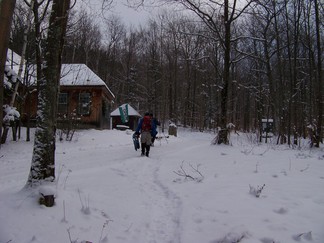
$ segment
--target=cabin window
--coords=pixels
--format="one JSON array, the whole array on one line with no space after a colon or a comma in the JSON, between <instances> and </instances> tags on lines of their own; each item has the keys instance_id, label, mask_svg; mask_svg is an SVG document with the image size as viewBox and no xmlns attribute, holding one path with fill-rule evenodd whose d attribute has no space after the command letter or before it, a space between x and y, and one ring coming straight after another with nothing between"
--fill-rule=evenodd
<instances>
[{"instance_id":1,"label":"cabin window","mask_svg":"<svg viewBox=\"0 0 324 243\"><path fill-rule=\"evenodd\" d=\"M80 93L79 96L79 114L82 115L89 115L90 113L91 97L90 93Z\"/></svg>"},{"instance_id":2,"label":"cabin window","mask_svg":"<svg viewBox=\"0 0 324 243\"><path fill-rule=\"evenodd\" d=\"M58 113L61 114L67 114L68 110L68 93L59 93L58 102Z\"/></svg>"}]
</instances>

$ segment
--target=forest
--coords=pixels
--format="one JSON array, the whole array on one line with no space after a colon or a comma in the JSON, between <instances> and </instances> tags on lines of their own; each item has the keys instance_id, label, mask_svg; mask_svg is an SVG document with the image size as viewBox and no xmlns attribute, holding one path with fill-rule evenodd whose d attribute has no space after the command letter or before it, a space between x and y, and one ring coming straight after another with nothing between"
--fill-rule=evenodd
<instances>
[{"instance_id":1,"label":"forest","mask_svg":"<svg viewBox=\"0 0 324 243\"><path fill-rule=\"evenodd\" d=\"M160 10L158 16L152 16L145 25L130 27L124 24L121 18L106 11L103 18L100 22L84 9L73 8L70 10L62 56L62 63L84 63L97 73L116 95L115 105L129 103L141 112L150 111L164 123L171 121L180 126L203 130L227 128L230 123L236 130L250 132L259 132L261 119L274 119L274 133L278 136L278 143L297 144L299 138L311 138L311 145L319 146L322 136L323 111L324 3L318 0L284 0L216 1L170 0L170 5L174 4L180 11ZM27 23L31 20L25 57L27 67L37 62L37 46L42 46L47 26L45 19L49 17L48 1L34 1L32 18L28 18L29 1L17 1L13 17L9 45L11 49L20 54L23 46L23 38ZM137 4L145 4L145 0Z\"/></svg>"},{"instance_id":2,"label":"forest","mask_svg":"<svg viewBox=\"0 0 324 243\"><path fill-rule=\"evenodd\" d=\"M146 242L289 242L323 242L324 191L316 190L323 187L323 116L324 0L126 0L132 8L154 7L160 9L144 25L126 25L121 17L112 13L113 5L121 0L0 0L0 107L6 108L0 114L0 180L0 242L63 242ZM141 113L150 112L161 122L161 127L177 127L180 135L161 132L150 154L142 157L132 143L134 132L129 129L125 131L96 129L78 130L74 140L61 140L58 120L62 73L62 65L79 64L89 67L112 92L111 111L127 103ZM17 130L12 119L20 118L20 108L31 94L35 94L35 127L20 130L27 131L20 141L5 141L10 129ZM9 48L21 56L18 74L6 64L7 52ZM94 104L88 97L99 97L99 102L105 99L103 93L74 91L78 98L87 93L85 111ZM77 7L79 2L100 2L100 19L86 8ZM262 121L271 121L274 127L263 127ZM32 132L33 144L23 141ZM149 140L140 145L151 146L150 133L146 132ZM267 145L267 139L271 131L272 137ZM31 76L28 70L37 70Z\"/></svg>"}]
</instances>

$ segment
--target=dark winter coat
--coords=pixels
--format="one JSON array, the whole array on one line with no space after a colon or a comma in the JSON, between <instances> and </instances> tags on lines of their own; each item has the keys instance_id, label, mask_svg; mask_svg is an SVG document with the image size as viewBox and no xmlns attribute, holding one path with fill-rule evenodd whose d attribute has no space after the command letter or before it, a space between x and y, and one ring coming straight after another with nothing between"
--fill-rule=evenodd
<instances>
[{"instance_id":1,"label":"dark winter coat","mask_svg":"<svg viewBox=\"0 0 324 243\"><path fill-rule=\"evenodd\" d=\"M154 119L149 118L151 119L151 131L150 129L151 136L155 136L157 134L156 123L152 120ZM143 117L142 119L140 119L139 123L135 132L135 133L140 134L140 133L144 131L142 131L142 127L144 119Z\"/></svg>"}]
</instances>

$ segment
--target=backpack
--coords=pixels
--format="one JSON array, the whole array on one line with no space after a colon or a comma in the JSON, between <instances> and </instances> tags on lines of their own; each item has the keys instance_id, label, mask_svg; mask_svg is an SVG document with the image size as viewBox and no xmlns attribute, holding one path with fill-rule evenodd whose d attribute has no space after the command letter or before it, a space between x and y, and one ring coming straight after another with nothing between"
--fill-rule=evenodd
<instances>
[{"instance_id":1,"label":"backpack","mask_svg":"<svg viewBox=\"0 0 324 243\"><path fill-rule=\"evenodd\" d=\"M151 117L149 116L144 116L142 126L141 128L142 132L145 131L151 131Z\"/></svg>"}]
</instances>

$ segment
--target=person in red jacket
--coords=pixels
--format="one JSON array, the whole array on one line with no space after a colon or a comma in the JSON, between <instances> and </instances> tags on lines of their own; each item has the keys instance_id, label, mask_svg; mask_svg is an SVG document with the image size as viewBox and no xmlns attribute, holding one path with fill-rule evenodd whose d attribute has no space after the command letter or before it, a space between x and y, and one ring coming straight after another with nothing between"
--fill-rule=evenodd
<instances>
[{"instance_id":1,"label":"person in red jacket","mask_svg":"<svg viewBox=\"0 0 324 243\"><path fill-rule=\"evenodd\" d=\"M150 148L152 141L152 135L155 135L156 133L156 126L153 121L152 116L151 118L150 113L147 112L142 119L140 119L139 123L135 132L135 133L137 136L141 135L141 155L149 157Z\"/></svg>"}]
</instances>

